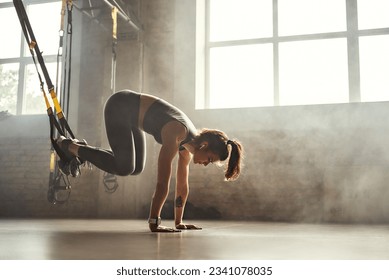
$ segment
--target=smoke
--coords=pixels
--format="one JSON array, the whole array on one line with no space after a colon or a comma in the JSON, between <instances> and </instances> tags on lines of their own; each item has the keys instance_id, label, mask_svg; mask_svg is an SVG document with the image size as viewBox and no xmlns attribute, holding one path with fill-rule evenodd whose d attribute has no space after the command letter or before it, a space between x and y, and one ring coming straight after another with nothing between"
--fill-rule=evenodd
<instances>
[{"instance_id":1,"label":"smoke","mask_svg":"<svg viewBox=\"0 0 389 280\"><path fill-rule=\"evenodd\" d=\"M341 104L249 109L244 113L239 113L235 110L221 110L215 113L212 118L202 119L200 123L211 122L211 126L225 130L230 137L241 140L246 151L245 164L241 177L235 182L226 183L218 181L215 171L195 168L193 178L199 176L206 177L205 184L196 179L195 187L200 188L201 194L207 197L202 199L204 205L215 204L225 218L255 220L306 222L326 222L383 223L388 221L389 205L385 202L389 199L387 167L389 162L388 137L388 124L385 123L386 103L360 103L358 104Z\"/></svg>"}]
</instances>

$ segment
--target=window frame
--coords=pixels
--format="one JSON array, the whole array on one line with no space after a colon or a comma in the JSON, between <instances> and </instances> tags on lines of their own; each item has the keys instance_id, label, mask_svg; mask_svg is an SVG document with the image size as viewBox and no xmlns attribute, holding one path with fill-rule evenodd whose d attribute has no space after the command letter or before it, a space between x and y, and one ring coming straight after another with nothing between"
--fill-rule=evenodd
<instances>
[{"instance_id":1,"label":"window frame","mask_svg":"<svg viewBox=\"0 0 389 280\"><path fill-rule=\"evenodd\" d=\"M363 29L359 30L358 25L358 0L345 0L346 10L346 31L322 33L297 35L279 36L278 32L279 28L278 21L278 0L272 0L273 14L273 36L268 38L260 38L214 42L210 41L210 0L197 0L196 41L196 109L217 109L210 107L210 70L210 51L212 48L221 47L238 46L252 44L263 44L270 43L273 47L273 60L274 102L273 107L280 106L280 82L279 75L280 71L279 66L279 47L280 43L312 40L331 39L343 38L347 40L347 49L349 97L349 103L356 102L361 102L361 85L359 55L359 38L365 36L389 35L389 28ZM239 108L250 108L248 106Z\"/></svg>"},{"instance_id":2,"label":"window frame","mask_svg":"<svg viewBox=\"0 0 389 280\"><path fill-rule=\"evenodd\" d=\"M19 31L20 43L19 57L0 58L0 65L4 64L8 64L15 63L19 64L18 81L17 89L16 106L16 115L31 115L23 112L23 107L25 95L26 70L28 65L34 65L31 55L28 51L25 55L25 49L27 43L22 30L21 27ZM23 2L25 6L31 5L42 4L47 4L61 1L59 0L24 0ZM45 63L57 63L57 54L43 55ZM0 3L0 9L7 8L14 8L13 1L8 2ZM37 81L37 89L39 85L39 81ZM42 112L43 115L46 112ZM27 12L28 15L28 9ZM14 32L17 33L17 31Z\"/></svg>"}]
</instances>

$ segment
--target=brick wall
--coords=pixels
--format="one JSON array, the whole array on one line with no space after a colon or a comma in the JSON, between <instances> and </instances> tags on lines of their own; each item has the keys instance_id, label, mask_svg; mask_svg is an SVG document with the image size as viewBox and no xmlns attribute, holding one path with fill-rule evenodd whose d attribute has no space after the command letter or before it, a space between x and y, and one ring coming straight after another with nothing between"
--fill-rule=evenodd
<instances>
[{"instance_id":1,"label":"brick wall","mask_svg":"<svg viewBox=\"0 0 389 280\"><path fill-rule=\"evenodd\" d=\"M47 196L49 177L50 140L46 137L12 138L0 137L0 217L21 217L19 218L32 217L46 218L55 217L87 217L91 216L94 202L93 194L81 189L82 184L79 180L78 186L74 185L71 194L71 198L65 205L53 205L48 202Z\"/></svg>"},{"instance_id":2,"label":"brick wall","mask_svg":"<svg viewBox=\"0 0 389 280\"><path fill-rule=\"evenodd\" d=\"M45 200L48 182L48 174L49 154L47 148L49 144L47 139L41 138L22 139L8 138L0 138L0 197L0 216L14 216L23 215L33 209L35 209L31 212L36 212L36 206L41 202ZM43 211L40 208L38 211Z\"/></svg>"}]
</instances>

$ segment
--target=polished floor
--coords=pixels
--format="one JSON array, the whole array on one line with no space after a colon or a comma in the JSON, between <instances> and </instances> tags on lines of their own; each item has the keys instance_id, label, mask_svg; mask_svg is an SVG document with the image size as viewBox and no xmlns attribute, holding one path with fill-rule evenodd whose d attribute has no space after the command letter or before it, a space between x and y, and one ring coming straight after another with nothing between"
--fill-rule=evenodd
<instances>
[{"instance_id":1,"label":"polished floor","mask_svg":"<svg viewBox=\"0 0 389 280\"><path fill-rule=\"evenodd\" d=\"M389 260L389 225L330 225L274 223L227 221L195 221L204 228L200 231L186 231L179 233L152 233L148 231L147 222L138 220L15 220L5 219L0 221L0 259L5 260L117 260L125 259L132 260L151 260L155 259L176 260L212 260L241 259L254 260L259 259L278 260ZM172 224L172 221L165 221L165 225Z\"/></svg>"}]
</instances>

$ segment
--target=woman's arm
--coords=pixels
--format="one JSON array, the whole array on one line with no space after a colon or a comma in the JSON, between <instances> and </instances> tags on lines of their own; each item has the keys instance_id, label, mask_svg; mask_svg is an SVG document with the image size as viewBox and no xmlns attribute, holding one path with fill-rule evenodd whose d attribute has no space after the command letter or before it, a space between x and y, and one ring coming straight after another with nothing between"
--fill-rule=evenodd
<instances>
[{"instance_id":1,"label":"woman's arm","mask_svg":"<svg viewBox=\"0 0 389 280\"><path fill-rule=\"evenodd\" d=\"M189 192L189 185L188 181L189 171L189 164L192 158L190 153L186 149L179 152L177 172L176 190L175 197L175 224L177 229L202 229L194 225L186 224L182 221L186 203Z\"/></svg>"},{"instance_id":2,"label":"woman's arm","mask_svg":"<svg viewBox=\"0 0 389 280\"><path fill-rule=\"evenodd\" d=\"M164 204L168 194L171 175L172 166L172 162L174 157L177 152L176 148L174 152L174 147L171 145L162 145L159 156L158 161L158 172L157 185L152 200L150 212L150 218L153 219L160 217L162 208ZM171 232L175 231L174 229L154 224L149 223L149 227L151 231L156 232Z\"/></svg>"},{"instance_id":3,"label":"woman's arm","mask_svg":"<svg viewBox=\"0 0 389 280\"><path fill-rule=\"evenodd\" d=\"M176 184L175 201L175 224L176 226L182 223L182 219L189 191L188 177L189 173L189 164L191 157L190 153L186 150L179 151L179 156L177 170Z\"/></svg>"},{"instance_id":4,"label":"woman's arm","mask_svg":"<svg viewBox=\"0 0 389 280\"><path fill-rule=\"evenodd\" d=\"M177 122L170 122L164 126L161 134L162 138L162 146L159 154L158 163L158 169L157 184L156 189L153 196L150 211L149 219L156 219L160 217L161 211L166 199L168 194L172 170L172 164L173 160L177 153L180 142L186 137L186 130L184 126ZM176 231L175 229L158 225L159 224L155 224L149 223L149 227L151 231L156 232L172 232Z\"/></svg>"}]
</instances>

